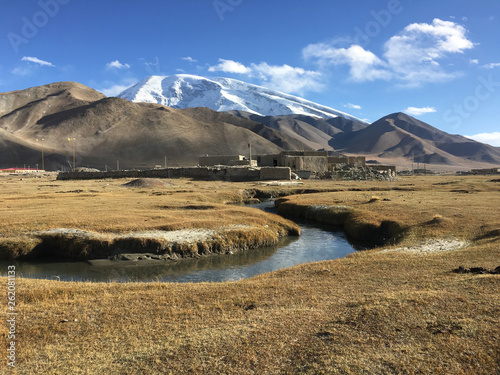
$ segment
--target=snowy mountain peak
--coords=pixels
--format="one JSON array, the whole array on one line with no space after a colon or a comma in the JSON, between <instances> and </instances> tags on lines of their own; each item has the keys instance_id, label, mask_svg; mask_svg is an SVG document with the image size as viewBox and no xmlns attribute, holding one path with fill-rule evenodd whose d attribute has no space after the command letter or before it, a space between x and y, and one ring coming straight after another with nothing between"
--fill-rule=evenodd
<instances>
[{"instance_id":1,"label":"snowy mountain peak","mask_svg":"<svg viewBox=\"0 0 500 375\"><path fill-rule=\"evenodd\" d=\"M207 78L195 75L181 74L167 76L149 76L123 92L117 96L135 102L157 103L175 108L207 107L216 111L228 111L235 110L244 111L263 116L271 116L297 114L326 118L343 117L365 123L366 122L348 114L295 96L268 89L260 86L229 78Z\"/></svg>"}]
</instances>

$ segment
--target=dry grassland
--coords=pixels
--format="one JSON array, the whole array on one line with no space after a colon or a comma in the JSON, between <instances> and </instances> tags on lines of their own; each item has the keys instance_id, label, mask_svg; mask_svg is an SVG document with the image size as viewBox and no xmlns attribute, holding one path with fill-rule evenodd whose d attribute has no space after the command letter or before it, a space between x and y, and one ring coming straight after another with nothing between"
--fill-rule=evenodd
<instances>
[{"instance_id":1,"label":"dry grassland","mask_svg":"<svg viewBox=\"0 0 500 375\"><path fill-rule=\"evenodd\" d=\"M403 179L398 182L345 182L338 189L342 191L290 196L279 200L279 213L288 216L301 216L328 223L344 225L347 232L354 238L371 242L399 242L412 244L422 238L453 237L472 241L482 238L500 236L500 182L491 177L442 177L415 177Z\"/></svg>"},{"instance_id":2,"label":"dry grassland","mask_svg":"<svg viewBox=\"0 0 500 375\"><path fill-rule=\"evenodd\" d=\"M123 187L131 179L80 181L57 181L53 177L41 179L30 177L18 178L6 177L0 178L0 214L2 221L0 228L0 258L17 258L33 252L77 259L98 258L113 252L116 247L145 252L175 252L181 256L206 252L226 252L248 247L265 246L276 243L280 237L298 232L299 228L293 223L278 216L265 213L260 210L233 204L249 199L248 194L227 183L216 182L200 183L183 180L176 180L166 186L137 188ZM173 244L157 239L146 240L133 234L154 231L170 231L199 228L216 230L215 241L195 243L190 241ZM72 233L39 233L56 228L85 230L84 235L77 237ZM116 235L129 234L128 242L113 243Z\"/></svg>"},{"instance_id":3,"label":"dry grassland","mask_svg":"<svg viewBox=\"0 0 500 375\"><path fill-rule=\"evenodd\" d=\"M344 219L375 230L385 221L395 222L405 231L398 246L417 245L427 238L457 238L467 240L469 245L458 250L423 253L402 250L386 251L378 248L353 254L343 259L302 265L237 282L192 284L140 283L127 284L63 282L17 279L18 343L16 354L19 374L360 374L499 374L500 363L500 275L452 272L459 266L492 269L500 265L500 184L487 177L449 177L407 178L397 182L306 182L304 189L328 189L334 192L292 196L281 202L305 214L326 213L324 206L346 206L348 213L339 216L337 207L323 221ZM51 197L60 194L75 202L70 210L55 206L51 214L32 213L32 220L10 213L8 229L25 228L31 230L42 224L47 226L77 223L86 214L91 228L124 229L126 225L112 220L120 217L117 210L111 213L108 220L102 218L99 203L110 199L129 208L141 228L152 228L155 224L142 222L148 216L130 202L123 202L118 197L130 197L114 182L80 182L83 193L46 193ZM176 185L164 190L191 190L167 195L135 192L152 206L206 204L215 205L242 195L241 188L272 190L248 184L205 183L173 181ZM24 191L10 192L15 198L29 197L41 205L44 189L75 190L73 183L56 187L38 187L31 181ZM211 221L187 211L182 223L189 226L189 218L200 225ZM4 351L7 329L4 323L0 328L1 338L0 350ZM7 279L0 279L2 294L6 296ZM97 214L85 213L84 205L95 207ZM2 194L2 215L6 212L7 196ZM70 217L52 218L54 214L74 212ZM322 206L319 210L306 211L307 205ZM296 188L284 188L292 194ZM30 212L26 202L24 214Z\"/></svg>"}]
</instances>

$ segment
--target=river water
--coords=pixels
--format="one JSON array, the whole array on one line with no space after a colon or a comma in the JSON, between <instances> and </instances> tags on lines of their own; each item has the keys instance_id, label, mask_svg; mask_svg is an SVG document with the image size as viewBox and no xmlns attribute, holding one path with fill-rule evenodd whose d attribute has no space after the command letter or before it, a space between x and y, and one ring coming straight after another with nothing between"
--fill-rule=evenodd
<instances>
[{"instance_id":1,"label":"river water","mask_svg":"<svg viewBox=\"0 0 500 375\"><path fill-rule=\"evenodd\" d=\"M92 266L85 262L78 262L34 261L30 262L0 261L0 270L3 275L7 269L7 265L16 265L16 275L32 278L52 279L66 281L81 281L106 282L110 281L125 282L153 281L176 282L216 282L238 280L304 263L341 258L355 251L342 230L335 231L320 225L309 222L299 222L302 232L301 236L284 238L275 246L244 251L230 255L216 255L194 259L185 259L180 261L158 265L134 265ZM266 202L251 206L273 212L273 202Z\"/></svg>"}]
</instances>

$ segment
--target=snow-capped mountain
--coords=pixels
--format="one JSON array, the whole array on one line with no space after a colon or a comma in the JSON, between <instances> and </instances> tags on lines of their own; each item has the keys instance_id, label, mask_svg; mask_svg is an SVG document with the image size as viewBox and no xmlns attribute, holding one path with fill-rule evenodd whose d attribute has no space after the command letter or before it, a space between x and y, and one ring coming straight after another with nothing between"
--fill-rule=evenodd
<instances>
[{"instance_id":1,"label":"snow-capped mountain","mask_svg":"<svg viewBox=\"0 0 500 375\"><path fill-rule=\"evenodd\" d=\"M146 78L119 94L118 97L135 102L157 103L175 108L207 107L216 111L229 111L233 110L244 111L263 116L289 115L293 114L314 116L324 118L330 118L341 117L358 121L366 124L366 122L348 114L295 96L268 89L260 86L229 78L214 78L210 79L199 76L182 74L167 76L151 76Z\"/></svg>"}]
</instances>

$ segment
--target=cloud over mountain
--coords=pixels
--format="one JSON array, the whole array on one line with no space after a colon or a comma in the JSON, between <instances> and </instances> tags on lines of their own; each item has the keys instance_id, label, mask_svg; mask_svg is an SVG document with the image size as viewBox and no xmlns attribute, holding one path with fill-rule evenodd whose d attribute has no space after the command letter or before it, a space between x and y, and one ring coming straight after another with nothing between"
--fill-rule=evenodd
<instances>
[{"instance_id":1,"label":"cloud over mountain","mask_svg":"<svg viewBox=\"0 0 500 375\"><path fill-rule=\"evenodd\" d=\"M359 45L354 44L346 48L339 48L337 43L321 43L311 44L303 49L303 57L307 60L314 60L323 68L333 65L349 65L350 80L360 82L379 80L390 80L404 86L415 87L429 82L446 81L457 77L462 73L455 71L449 71L442 66L441 61L453 54L461 53L474 47L474 43L467 38L467 31L463 26L451 21L445 21L435 18L431 24L423 23L412 23L385 42L383 55L379 56Z\"/></svg>"},{"instance_id":2,"label":"cloud over mountain","mask_svg":"<svg viewBox=\"0 0 500 375\"><path fill-rule=\"evenodd\" d=\"M477 141L480 142L486 143L496 147L500 147L500 132L493 132L491 133L482 133L474 135L466 136L466 137Z\"/></svg>"},{"instance_id":3,"label":"cloud over mountain","mask_svg":"<svg viewBox=\"0 0 500 375\"><path fill-rule=\"evenodd\" d=\"M417 116L428 113L432 113L436 112L436 109L433 107L408 107L408 108L404 110L404 112L413 116Z\"/></svg>"},{"instance_id":4,"label":"cloud over mountain","mask_svg":"<svg viewBox=\"0 0 500 375\"><path fill-rule=\"evenodd\" d=\"M128 69L131 67L130 65L126 63L124 64L119 61L118 59L107 64L106 67L110 68L123 69Z\"/></svg>"},{"instance_id":5,"label":"cloud over mountain","mask_svg":"<svg viewBox=\"0 0 500 375\"><path fill-rule=\"evenodd\" d=\"M253 63L248 66L236 61L231 60L219 59L219 64L209 67L209 72L221 72L235 74L240 74L256 80L261 84L273 89L287 93L302 95L308 91L321 91L324 87L322 80L322 75L320 72L307 70L299 67L293 67L287 64L281 65L270 65L266 62L262 62L258 64Z\"/></svg>"},{"instance_id":6,"label":"cloud over mountain","mask_svg":"<svg viewBox=\"0 0 500 375\"><path fill-rule=\"evenodd\" d=\"M23 57L22 57L21 61L30 62L43 66L55 67L56 66L47 61L42 60L36 57L33 57L25 56Z\"/></svg>"}]
</instances>

